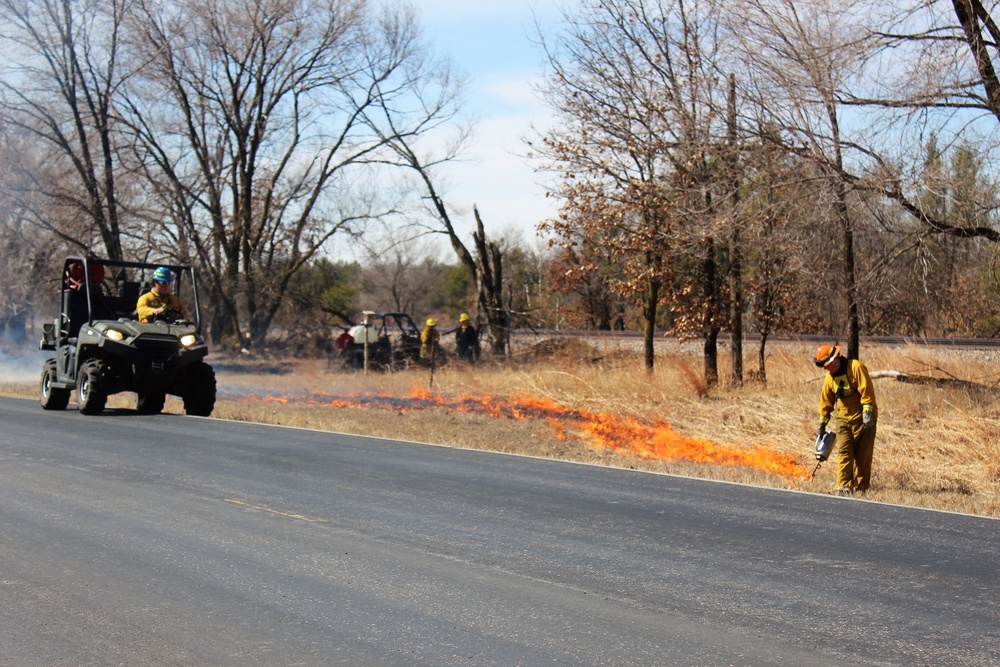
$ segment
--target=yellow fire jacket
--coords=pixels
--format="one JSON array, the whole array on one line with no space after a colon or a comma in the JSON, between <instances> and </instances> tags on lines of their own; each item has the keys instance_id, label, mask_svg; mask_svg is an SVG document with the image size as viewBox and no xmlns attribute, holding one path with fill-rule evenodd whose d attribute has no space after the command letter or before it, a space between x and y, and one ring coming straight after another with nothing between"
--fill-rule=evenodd
<instances>
[{"instance_id":1,"label":"yellow fire jacket","mask_svg":"<svg viewBox=\"0 0 1000 667\"><path fill-rule=\"evenodd\" d=\"M864 412L875 412L877 418L877 404L873 385L866 367L859 360L842 358L841 364L836 375L827 372L820 394L819 411L822 424L828 422L835 407L838 420L845 421L861 420Z\"/></svg>"},{"instance_id":2,"label":"yellow fire jacket","mask_svg":"<svg viewBox=\"0 0 1000 667\"><path fill-rule=\"evenodd\" d=\"M180 312L185 320L189 317L179 297L174 294L161 295L154 290L152 290L139 297L136 309L137 316L140 322L149 323L154 321L155 317L155 310L163 306Z\"/></svg>"},{"instance_id":3,"label":"yellow fire jacket","mask_svg":"<svg viewBox=\"0 0 1000 667\"><path fill-rule=\"evenodd\" d=\"M440 333L435 328L427 327L420 333L421 340L420 357L423 359L428 359L439 356Z\"/></svg>"}]
</instances>

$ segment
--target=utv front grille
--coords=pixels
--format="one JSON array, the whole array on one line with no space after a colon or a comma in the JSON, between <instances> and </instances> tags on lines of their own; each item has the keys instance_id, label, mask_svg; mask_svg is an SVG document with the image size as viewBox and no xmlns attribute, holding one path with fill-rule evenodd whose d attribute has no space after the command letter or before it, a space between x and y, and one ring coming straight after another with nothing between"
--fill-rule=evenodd
<instances>
[{"instance_id":1,"label":"utv front grille","mask_svg":"<svg viewBox=\"0 0 1000 667\"><path fill-rule=\"evenodd\" d=\"M172 361L176 359L179 349L178 340L174 337L145 335L138 338L135 342L136 349L141 353L141 365L146 369L155 372L161 372L169 370Z\"/></svg>"}]
</instances>

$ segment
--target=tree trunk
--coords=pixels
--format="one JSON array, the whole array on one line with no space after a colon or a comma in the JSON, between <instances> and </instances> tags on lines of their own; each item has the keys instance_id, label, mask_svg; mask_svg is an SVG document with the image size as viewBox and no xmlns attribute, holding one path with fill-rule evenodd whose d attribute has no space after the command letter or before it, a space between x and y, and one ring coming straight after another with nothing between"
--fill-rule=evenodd
<instances>
[{"instance_id":1,"label":"tree trunk","mask_svg":"<svg viewBox=\"0 0 1000 667\"><path fill-rule=\"evenodd\" d=\"M742 387L744 379L743 374L743 351L742 290L741 269L742 259L739 244L739 231L734 231L734 238L732 242L731 291L731 302L730 324L732 353L731 364L732 382L734 387Z\"/></svg>"},{"instance_id":2,"label":"tree trunk","mask_svg":"<svg viewBox=\"0 0 1000 667\"><path fill-rule=\"evenodd\" d=\"M510 332L509 311L503 301L503 256L498 244L487 240L484 224L476 206L473 210L477 225L473 237L477 251L477 260L473 266L473 277L477 285L480 308L487 318L493 338L493 354L498 358L508 357Z\"/></svg>"},{"instance_id":3,"label":"tree trunk","mask_svg":"<svg viewBox=\"0 0 1000 667\"><path fill-rule=\"evenodd\" d=\"M705 381L707 387L718 386L718 354L717 341L720 330L716 327L712 327L706 334L703 349L705 371Z\"/></svg>"},{"instance_id":4,"label":"tree trunk","mask_svg":"<svg viewBox=\"0 0 1000 667\"><path fill-rule=\"evenodd\" d=\"M952 2L956 16L965 34L965 40L971 50L983 87L987 91L986 103L993 115L1000 119L1000 80L994 67L990 54L992 46L983 38L981 20L993 28L993 20L978 0L953 0Z\"/></svg>"},{"instance_id":5,"label":"tree trunk","mask_svg":"<svg viewBox=\"0 0 1000 667\"><path fill-rule=\"evenodd\" d=\"M704 376L707 388L718 385L718 373L717 340L720 330L717 320L718 306L718 275L716 254L714 241L710 236L706 241L705 256L703 262L703 303L705 308L704 321Z\"/></svg>"},{"instance_id":6,"label":"tree trunk","mask_svg":"<svg viewBox=\"0 0 1000 667\"><path fill-rule=\"evenodd\" d=\"M760 332L760 343L758 353L758 374L760 381L766 385L765 349L768 336L767 332Z\"/></svg>"},{"instance_id":7,"label":"tree trunk","mask_svg":"<svg viewBox=\"0 0 1000 667\"><path fill-rule=\"evenodd\" d=\"M857 359L859 355L860 343L860 330L858 300L853 233L853 226L847 206L845 189L842 183L838 183L836 208L843 232L843 240L844 284L848 310L847 357L853 359Z\"/></svg>"},{"instance_id":8,"label":"tree trunk","mask_svg":"<svg viewBox=\"0 0 1000 667\"><path fill-rule=\"evenodd\" d=\"M730 211L732 211L730 244L730 282L731 302L730 306L731 358L731 378L734 387L743 387L743 327L742 314L743 310L742 281L742 244L739 221L736 216L739 198L739 187L738 168L739 156L736 144L737 139L735 75L728 74L728 139L730 154L730 162L729 166L731 195Z\"/></svg>"},{"instance_id":9,"label":"tree trunk","mask_svg":"<svg viewBox=\"0 0 1000 667\"><path fill-rule=\"evenodd\" d=\"M656 279L650 279L643 309L644 327L644 363L647 374L653 374L655 360L655 350L654 345L657 309L660 296L660 282Z\"/></svg>"}]
</instances>

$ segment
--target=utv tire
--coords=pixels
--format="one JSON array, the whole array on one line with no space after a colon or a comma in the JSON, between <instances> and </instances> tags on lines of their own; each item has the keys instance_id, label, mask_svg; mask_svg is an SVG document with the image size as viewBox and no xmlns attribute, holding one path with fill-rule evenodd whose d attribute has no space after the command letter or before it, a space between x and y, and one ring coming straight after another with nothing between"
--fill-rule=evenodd
<instances>
[{"instance_id":1,"label":"utv tire","mask_svg":"<svg viewBox=\"0 0 1000 667\"><path fill-rule=\"evenodd\" d=\"M55 359L49 359L43 366L40 383L40 405L45 410L63 410L68 406L71 390L52 387L52 383L56 381L57 365Z\"/></svg>"},{"instance_id":2,"label":"utv tire","mask_svg":"<svg viewBox=\"0 0 1000 667\"><path fill-rule=\"evenodd\" d=\"M188 367L186 371L185 386L185 392L182 398L186 415L207 417L212 413L216 399L216 379L214 371L210 365L203 362L198 362Z\"/></svg>"},{"instance_id":3,"label":"utv tire","mask_svg":"<svg viewBox=\"0 0 1000 667\"><path fill-rule=\"evenodd\" d=\"M138 393L137 410L142 413L149 414L159 414L163 409L166 397L166 393L160 393L153 392L149 393Z\"/></svg>"},{"instance_id":4,"label":"utv tire","mask_svg":"<svg viewBox=\"0 0 1000 667\"><path fill-rule=\"evenodd\" d=\"M102 360L92 359L84 363L80 369L76 388L79 411L86 415L99 415L103 410L107 401L107 391L105 383L106 365Z\"/></svg>"}]
</instances>

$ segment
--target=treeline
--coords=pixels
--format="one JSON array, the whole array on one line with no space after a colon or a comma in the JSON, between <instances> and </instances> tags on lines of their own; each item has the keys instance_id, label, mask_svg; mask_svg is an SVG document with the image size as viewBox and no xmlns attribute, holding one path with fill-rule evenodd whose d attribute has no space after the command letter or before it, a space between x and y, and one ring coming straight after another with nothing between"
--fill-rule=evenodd
<instances>
[{"instance_id":1,"label":"treeline","mask_svg":"<svg viewBox=\"0 0 1000 667\"><path fill-rule=\"evenodd\" d=\"M755 376L765 378L766 340L771 333L824 333L857 355L861 334L995 337L1000 329L996 265L998 191L995 164L1000 114L997 39L990 10L977 2L878 3L772 0L584 0L567 10L560 25L537 36L547 66L540 92L556 117L553 127L530 139L526 149L557 182L558 218L537 222L549 246L497 235L477 209L471 239L456 231L454 207L441 193L439 168L459 155L469 134L460 117L461 80L422 38L415 11L402 4L347 0L285 0L74 3L50 0L0 0L4 60L0 68L0 184L3 194L2 330L15 340L52 312L57 268L66 253L197 265L202 275L208 332L216 346L316 345L369 309L448 319L470 311L496 356L504 356L510 328L643 329L646 369L653 370L655 337L666 331L704 341L705 381L719 382L718 337L733 334L732 381L743 382L743 332L760 333ZM420 238L444 238L449 258Z\"/></svg>"},{"instance_id":2,"label":"treeline","mask_svg":"<svg viewBox=\"0 0 1000 667\"><path fill-rule=\"evenodd\" d=\"M363 261L318 259L303 266L291 280L282 305L276 314L264 346L305 355L328 354L337 333L361 320L363 310L408 312L418 324L433 316L446 328L456 324L460 313L469 312L481 327L485 320L477 310L476 289L465 266L437 258L441 254L423 246L428 255L411 257L401 252L391 258L371 257ZM901 287L873 291L862 318L865 335L995 337L1000 323L1000 304L991 272L992 249L984 243L941 238L942 245L924 253L921 261L896 261L883 275L884 283ZM519 237L502 241L505 264L504 293L505 314L512 329L637 330L643 325L642 304L613 290L610 283L620 278L612 269L583 273L560 248L544 248ZM11 260L0 268L6 286L2 310L3 339L10 343L32 344L41 324L57 313L57 282L64 254L12 227L4 230L3 252ZM756 302L762 292L751 286L744 321L747 332L827 334L841 341L845 296L835 289L823 289L823 281L836 280L828 263L819 262L788 273L785 300L765 306ZM681 300L659 311L656 332L692 335L684 320L676 315L684 306ZM246 340L222 338L217 344L238 349ZM830 255L829 249L815 248L804 256ZM766 254L767 248L748 249L747 257ZM762 319L765 312L776 313L771 322ZM811 247L814 240L807 233L802 240ZM859 257L868 257L865 243Z\"/></svg>"},{"instance_id":3,"label":"treeline","mask_svg":"<svg viewBox=\"0 0 1000 667\"><path fill-rule=\"evenodd\" d=\"M762 335L784 329L828 332L857 357L861 333L996 335L994 250L998 241L995 169L1000 92L996 69L999 33L989 7L972 0L909 2L751 0L585 0L566 11L562 28L540 35L549 66L542 92L558 120L534 145L537 156L560 178L561 215L545 225L562 249L566 282L587 277L640 304L645 334L645 367L654 369L653 340L666 307L675 331L703 339L706 383L719 381L717 337L728 330L734 342L731 379L743 382L742 332L750 324ZM763 378L765 356L762 343L758 358Z\"/></svg>"}]
</instances>

